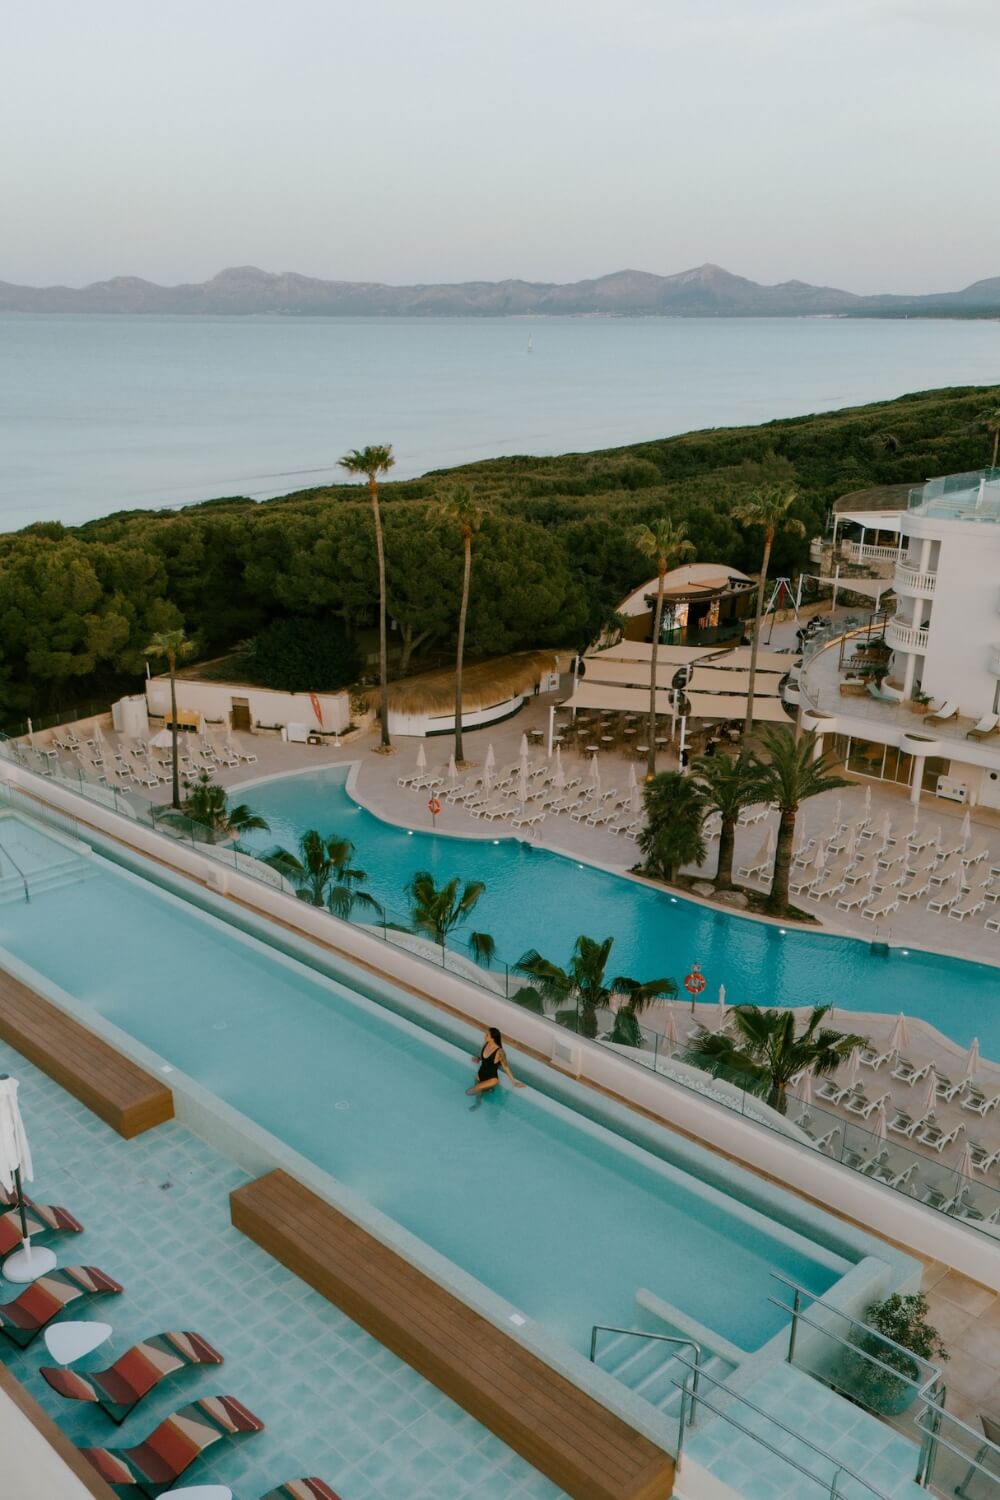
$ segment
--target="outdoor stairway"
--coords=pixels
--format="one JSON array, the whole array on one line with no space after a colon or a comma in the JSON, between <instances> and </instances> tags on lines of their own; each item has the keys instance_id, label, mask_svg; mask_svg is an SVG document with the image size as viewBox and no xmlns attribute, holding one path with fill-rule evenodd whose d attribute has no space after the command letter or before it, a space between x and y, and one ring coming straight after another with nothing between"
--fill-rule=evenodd
<instances>
[{"instance_id":1,"label":"outdoor stairway","mask_svg":"<svg viewBox=\"0 0 1000 1500\"><path fill-rule=\"evenodd\" d=\"M95 872L90 860L71 851L60 849L59 854L39 864L36 851L15 846L0 837L0 906L25 901L25 882L30 899L49 891L92 878Z\"/></svg>"},{"instance_id":2,"label":"outdoor stairway","mask_svg":"<svg viewBox=\"0 0 1000 1500\"><path fill-rule=\"evenodd\" d=\"M595 1364L665 1414L675 1416L680 1412L681 1392L677 1383L689 1377L694 1354L689 1346L666 1343L645 1335L649 1330L636 1329L633 1333L604 1333L597 1347ZM700 1366L717 1380L726 1380L736 1366L721 1355L704 1350Z\"/></svg>"}]
</instances>

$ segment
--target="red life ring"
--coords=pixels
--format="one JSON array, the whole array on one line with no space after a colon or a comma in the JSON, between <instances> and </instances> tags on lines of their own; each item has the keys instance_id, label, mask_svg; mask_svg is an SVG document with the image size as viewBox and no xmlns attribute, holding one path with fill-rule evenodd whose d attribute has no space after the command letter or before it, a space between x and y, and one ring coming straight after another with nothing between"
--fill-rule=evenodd
<instances>
[{"instance_id":1,"label":"red life ring","mask_svg":"<svg viewBox=\"0 0 1000 1500\"><path fill-rule=\"evenodd\" d=\"M692 995L700 994L706 989L706 981L704 976L696 966L684 979L684 985L686 990Z\"/></svg>"},{"instance_id":2,"label":"red life ring","mask_svg":"<svg viewBox=\"0 0 1000 1500\"><path fill-rule=\"evenodd\" d=\"M428 803L428 808L432 815L436 817L442 810L442 804L436 797L432 797Z\"/></svg>"}]
</instances>

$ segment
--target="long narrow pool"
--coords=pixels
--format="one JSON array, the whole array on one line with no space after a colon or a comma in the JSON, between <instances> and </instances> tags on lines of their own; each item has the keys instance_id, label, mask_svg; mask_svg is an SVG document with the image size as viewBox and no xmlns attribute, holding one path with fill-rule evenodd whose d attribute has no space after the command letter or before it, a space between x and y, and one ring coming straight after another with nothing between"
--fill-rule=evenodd
<instances>
[{"instance_id":1,"label":"long narrow pool","mask_svg":"<svg viewBox=\"0 0 1000 1500\"><path fill-rule=\"evenodd\" d=\"M345 984L336 982L178 897L96 855L27 903L10 898L0 906L0 945L37 973L111 1021L325 1170L572 1346L583 1350L592 1324L631 1322L636 1288L645 1287L746 1350L757 1347L781 1326L782 1314L768 1302L773 1269L822 1293L848 1268L832 1225L801 1210L808 1235L780 1226L752 1205L761 1185L737 1170L727 1195L533 1088L503 1092L473 1110L464 1092L473 1072L467 1054L377 1005ZM21 854L44 866L49 835L35 824L7 817L19 830ZM65 876L65 849L52 839L51 861Z\"/></svg>"},{"instance_id":2,"label":"long narrow pool","mask_svg":"<svg viewBox=\"0 0 1000 1500\"><path fill-rule=\"evenodd\" d=\"M347 769L343 767L267 780L239 794L270 822L270 833L252 835L244 842L260 852L276 842L291 846L308 827L349 837L357 844L357 864L368 872L371 892L394 913L406 914L405 886L415 869L430 869L439 880L455 875L485 881L486 889L472 925L493 935L500 957L512 963L531 946L558 963L566 962L577 935L616 938L611 971L645 979L668 974L679 980L695 960L702 964L711 997L723 983L730 1003L751 1002L768 1005L828 1003L853 1010L920 1016L964 1048L978 1035L985 1055L1000 1062L1000 971L994 966L899 947L877 953L863 940L791 930L692 903L515 839L467 839L401 829L362 809L346 790ZM414 797L414 815L426 815L423 798Z\"/></svg>"}]
</instances>

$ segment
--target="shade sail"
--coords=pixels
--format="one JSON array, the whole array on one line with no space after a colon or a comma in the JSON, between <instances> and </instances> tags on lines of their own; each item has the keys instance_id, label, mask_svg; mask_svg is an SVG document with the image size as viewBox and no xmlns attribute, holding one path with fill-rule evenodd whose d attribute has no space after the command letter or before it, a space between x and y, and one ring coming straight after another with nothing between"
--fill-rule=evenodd
<instances>
[{"instance_id":1,"label":"shade sail","mask_svg":"<svg viewBox=\"0 0 1000 1500\"><path fill-rule=\"evenodd\" d=\"M597 682L623 686L644 688L648 692L650 672L650 661L636 662L608 661L600 658L586 658L586 682ZM742 669L734 669L727 664L722 666L706 665L695 665L689 687L695 691L746 691L749 683L749 671ZM783 657L780 672L770 668L756 674L755 690L767 694L776 694L781 678L789 669L789 657ZM670 689L679 663L657 661L657 689Z\"/></svg>"},{"instance_id":2,"label":"shade sail","mask_svg":"<svg viewBox=\"0 0 1000 1500\"><path fill-rule=\"evenodd\" d=\"M746 693L729 695L698 693L688 693L688 697L691 707L691 716L698 718L717 718L742 719L746 712ZM753 720L789 724L790 719L779 698L758 696L755 688Z\"/></svg>"},{"instance_id":3,"label":"shade sail","mask_svg":"<svg viewBox=\"0 0 1000 1500\"><path fill-rule=\"evenodd\" d=\"M572 696L561 706L569 708L647 714L649 707L649 689L626 688L597 682L580 681ZM730 694L689 692L687 696L693 718L742 718L746 711L746 691ZM755 687L754 720L787 723L789 718L778 698L757 692ZM665 716L672 712L667 691L657 689L656 712Z\"/></svg>"},{"instance_id":4,"label":"shade sail","mask_svg":"<svg viewBox=\"0 0 1000 1500\"><path fill-rule=\"evenodd\" d=\"M661 645L658 652L658 664L667 661L675 666L689 664L697 658L713 657L710 662L703 662L705 666L749 669L751 652L749 647L736 647L727 650L725 646L691 646ZM652 652L652 643L623 641L613 646L588 654L586 658L588 673L592 670L591 663L598 661L618 661L649 662ZM789 654L762 650L758 652L757 672L787 672L790 664Z\"/></svg>"},{"instance_id":5,"label":"shade sail","mask_svg":"<svg viewBox=\"0 0 1000 1500\"><path fill-rule=\"evenodd\" d=\"M649 713L649 688L629 688L581 679L577 684L573 694L562 706L577 709L600 709L617 712ZM656 698L656 712L666 715L671 713L670 694L665 690L658 688Z\"/></svg>"}]
</instances>

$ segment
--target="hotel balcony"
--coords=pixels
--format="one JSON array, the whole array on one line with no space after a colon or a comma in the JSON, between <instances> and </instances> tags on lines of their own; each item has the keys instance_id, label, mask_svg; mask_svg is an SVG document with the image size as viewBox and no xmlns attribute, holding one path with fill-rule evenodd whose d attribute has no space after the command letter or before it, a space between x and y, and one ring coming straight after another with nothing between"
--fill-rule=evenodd
<instances>
[{"instance_id":1,"label":"hotel balcony","mask_svg":"<svg viewBox=\"0 0 1000 1500\"><path fill-rule=\"evenodd\" d=\"M901 554L899 545L886 546L848 541L843 544L843 552L846 560L851 563L888 563L896 562Z\"/></svg>"},{"instance_id":2,"label":"hotel balcony","mask_svg":"<svg viewBox=\"0 0 1000 1500\"><path fill-rule=\"evenodd\" d=\"M892 648L910 652L925 653L928 647L929 633L927 629L914 627L908 621L894 618L887 623L885 631L885 642Z\"/></svg>"},{"instance_id":3,"label":"hotel balcony","mask_svg":"<svg viewBox=\"0 0 1000 1500\"><path fill-rule=\"evenodd\" d=\"M897 595L925 598L933 597L936 581L936 573L922 572L904 562L897 562L895 567L893 585Z\"/></svg>"}]
</instances>

